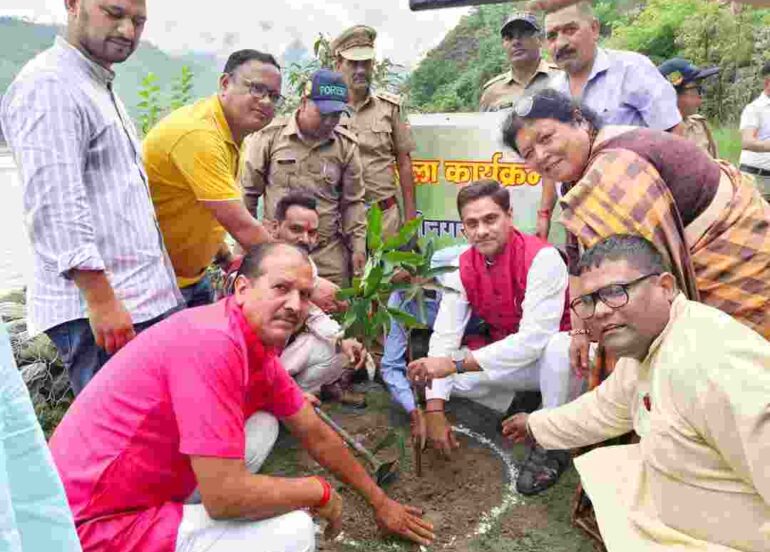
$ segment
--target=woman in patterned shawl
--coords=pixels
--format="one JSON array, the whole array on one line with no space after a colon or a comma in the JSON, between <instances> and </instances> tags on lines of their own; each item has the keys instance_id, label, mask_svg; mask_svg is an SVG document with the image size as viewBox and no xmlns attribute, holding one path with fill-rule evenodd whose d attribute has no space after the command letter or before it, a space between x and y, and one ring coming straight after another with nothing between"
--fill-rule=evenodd
<instances>
[{"instance_id":1,"label":"woman in patterned shawl","mask_svg":"<svg viewBox=\"0 0 770 552\"><path fill-rule=\"evenodd\" d=\"M519 99L503 128L503 140L523 157L528 166L548 178L562 183L561 220L568 232L568 253L570 269L574 269L580 248L588 248L610 235L624 233L640 235L653 242L672 264L680 287L689 299L698 300L728 313L770 340L770 205L762 199L751 176L742 174L728 162L713 160L689 141L667 133L643 128L612 126L602 127L596 114L560 93L547 89ZM574 338L571 353L573 367L587 370L588 337L584 335Z\"/></svg>"}]
</instances>

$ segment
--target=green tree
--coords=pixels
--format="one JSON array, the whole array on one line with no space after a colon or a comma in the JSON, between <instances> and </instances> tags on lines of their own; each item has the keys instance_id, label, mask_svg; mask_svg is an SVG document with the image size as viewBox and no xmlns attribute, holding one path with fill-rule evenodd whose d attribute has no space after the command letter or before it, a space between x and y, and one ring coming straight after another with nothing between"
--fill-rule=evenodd
<instances>
[{"instance_id":1,"label":"green tree","mask_svg":"<svg viewBox=\"0 0 770 552\"><path fill-rule=\"evenodd\" d=\"M640 52L650 57L654 63L658 64L667 59L678 56L679 48L676 42L677 35L685 20L691 15L698 12L706 4L705 0L649 0L643 10L635 17L628 19L624 22L619 21L614 25L611 38L606 42L609 47Z\"/></svg>"}]
</instances>

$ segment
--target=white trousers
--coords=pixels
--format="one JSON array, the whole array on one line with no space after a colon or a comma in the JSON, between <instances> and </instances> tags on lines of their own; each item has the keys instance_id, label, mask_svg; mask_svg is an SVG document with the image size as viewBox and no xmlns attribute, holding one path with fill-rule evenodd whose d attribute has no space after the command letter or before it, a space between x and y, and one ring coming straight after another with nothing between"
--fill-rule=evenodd
<instances>
[{"instance_id":1,"label":"white trousers","mask_svg":"<svg viewBox=\"0 0 770 552\"><path fill-rule=\"evenodd\" d=\"M333 342L323 339L310 332L302 332L283 351L280 357L281 363L297 384L303 391L317 394L323 385L330 384L338 380L345 371L347 364L347 359L344 354L338 354Z\"/></svg>"},{"instance_id":2,"label":"white trousers","mask_svg":"<svg viewBox=\"0 0 770 552\"><path fill-rule=\"evenodd\" d=\"M486 371L464 373L453 377L452 395L467 398L500 412L505 412L517 391L541 391L544 408L551 408L560 406L580 394L584 380L576 377L570 368L569 359L569 350L570 338L567 332L559 332L550 339L541 356L532 364L506 374L499 374L492 380Z\"/></svg>"},{"instance_id":3,"label":"white trousers","mask_svg":"<svg viewBox=\"0 0 770 552\"><path fill-rule=\"evenodd\" d=\"M177 539L176 552L309 552L315 550L315 538L314 525L311 517L308 513L298 510L276 517L257 521L245 520L215 520L210 517L202 504L185 504ZM277 419L269 413L257 412L247 420L245 428L246 438L245 463L251 473L257 473L269 454L277 438L279 428ZM196 502L194 495L190 502Z\"/></svg>"}]
</instances>

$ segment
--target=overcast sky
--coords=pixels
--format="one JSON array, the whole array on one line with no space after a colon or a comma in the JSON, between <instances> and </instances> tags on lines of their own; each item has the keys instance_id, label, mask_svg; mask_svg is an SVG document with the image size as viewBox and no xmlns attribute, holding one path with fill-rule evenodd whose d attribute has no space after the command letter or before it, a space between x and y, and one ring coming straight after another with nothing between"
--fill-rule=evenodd
<instances>
[{"instance_id":1,"label":"overcast sky","mask_svg":"<svg viewBox=\"0 0 770 552\"><path fill-rule=\"evenodd\" d=\"M378 30L377 47L378 57L390 57L394 62L412 66L451 29L469 9L465 8L410 12L407 0L259 0L255 1L233 0L200 1L184 0L147 0L149 18L143 38L172 53L194 50L211 51L225 55L235 49L248 47L269 51L279 56L291 42L298 38L309 50L319 31L333 35L348 26L360 23L371 25ZM64 0L0 0L0 15L23 16L36 21L63 23L65 19Z\"/></svg>"}]
</instances>

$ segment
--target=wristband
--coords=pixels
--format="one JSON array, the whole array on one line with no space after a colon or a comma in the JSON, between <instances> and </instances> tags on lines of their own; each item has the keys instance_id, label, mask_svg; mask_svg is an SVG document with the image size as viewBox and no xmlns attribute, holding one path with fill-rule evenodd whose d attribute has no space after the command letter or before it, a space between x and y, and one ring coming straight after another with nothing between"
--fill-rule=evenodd
<instances>
[{"instance_id":1,"label":"wristband","mask_svg":"<svg viewBox=\"0 0 770 552\"><path fill-rule=\"evenodd\" d=\"M573 329L568 332L569 336L586 335L590 334L589 330L580 328L581 329Z\"/></svg>"},{"instance_id":2,"label":"wristband","mask_svg":"<svg viewBox=\"0 0 770 552\"><path fill-rule=\"evenodd\" d=\"M444 413L444 410L442 409L433 409L429 410L428 409L424 410L424 413Z\"/></svg>"},{"instance_id":3,"label":"wristband","mask_svg":"<svg viewBox=\"0 0 770 552\"><path fill-rule=\"evenodd\" d=\"M322 508L327 505L331 498L331 486L327 480L322 477L318 476L313 477L319 482L320 482L323 487L323 495L319 503L314 508Z\"/></svg>"},{"instance_id":4,"label":"wristband","mask_svg":"<svg viewBox=\"0 0 770 552\"><path fill-rule=\"evenodd\" d=\"M537 216L539 217L546 218L550 218L552 213L550 209L542 209L537 211Z\"/></svg>"}]
</instances>

